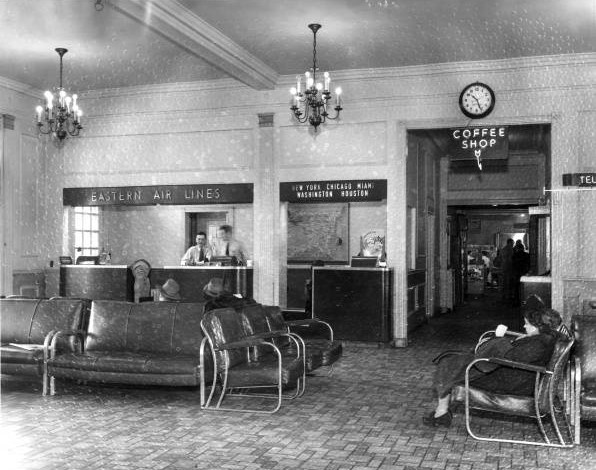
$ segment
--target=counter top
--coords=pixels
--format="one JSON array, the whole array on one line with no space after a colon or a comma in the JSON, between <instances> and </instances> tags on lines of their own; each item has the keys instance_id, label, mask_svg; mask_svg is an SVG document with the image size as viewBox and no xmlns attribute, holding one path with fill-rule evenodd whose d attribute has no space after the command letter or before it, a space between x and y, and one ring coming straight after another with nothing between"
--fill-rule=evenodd
<instances>
[{"instance_id":1,"label":"counter top","mask_svg":"<svg viewBox=\"0 0 596 470\"><path fill-rule=\"evenodd\" d=\"M182 265L170 265L168 266L163 266L162 270L163 269L178 269L195 270L199 269L202 270L206 269L231 270L242 270L253 269L253 267L241 266L227 266L205 265L186 266Z\"/></svg>"},{"instance_id":2,"label":"counter top","mask_svg":"<svg viewBox=\"0 0 596 470\"><path fill-rule=\"evenodd\" d=\"M69 268L102 268L100 269L109 268L128 268L128 265L119 265L105 264L101 265L89 264L70 264L68 265L60 265L60 267Z\"/></svg>"},{"instance_id":3,"label":"counter top","mask_svg":"<svg viewBox=\"0 0 596 470\"><path fill-rule=\"evenodd\" d=\"M541 283L551 283L551 277L549 276L523 276L520 278L520 282L525 282L530 283L528 282Z\"/></svg>"},{"instance_id":4,"label":"counter top","mask_svg":"<svg viewBox=\"0 0 596 470\"><path fill-rule=\"evenodd\" d=\"M151 270L152 269L186 269L190 270L197 269L220 269L228 270L249 269L253 269L253 267L241 266L217 266L207 265L191 266L171 265L169 266L152 266ZM62 265L59 267L72 268L94 268L103 269L110 268L114 269L115 268L124 269L129 268L129 265L114 265L110 264L102 265L82 264L78 265L73 264L71 265Z\"/></svg>"},{"instance_id":5,"label":"counter top","mask_svg":"<svg viewBox=\"0 0 596 470\"><path fill-rule=\"evenodd\" d=\"M334 270L357 271L392 271L393 268L387 267L381 268L383 267L354 267L348 266L338 265L336 266L317 266L312 268L315 270Z\"/></svg>"}]
</instances>

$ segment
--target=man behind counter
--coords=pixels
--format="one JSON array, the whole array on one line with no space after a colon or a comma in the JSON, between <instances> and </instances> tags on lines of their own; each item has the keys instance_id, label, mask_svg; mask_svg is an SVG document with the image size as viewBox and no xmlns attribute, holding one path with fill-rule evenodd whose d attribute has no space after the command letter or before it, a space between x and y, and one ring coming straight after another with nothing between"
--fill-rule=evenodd
<instances>
[{"instance_id":1,"label":"man behind counter","mask_svg":"<svg viewBox=\"0 0 596 470\"><path fill-rule=\"evenodd\" d=\"M239 265L246 265L246 258L242 244L233 238L233 228L229 225L223 225L218 228L218 234L216 243L213 247L214 256L230 256L235 257Z\"/></svg>"},{"instance_id":2,"label":"man behind counter","mask_svg":"<svg viewBox=\"0 0 596 470\"><path fill-rule=\"evenodd\" d=\"M207 236L205 232L198 232L196 236L196 245L189 248L181 260L181 265L200 265L208 263L213 255L211 248L207 244Z\"/></svg>"}]
</instances>

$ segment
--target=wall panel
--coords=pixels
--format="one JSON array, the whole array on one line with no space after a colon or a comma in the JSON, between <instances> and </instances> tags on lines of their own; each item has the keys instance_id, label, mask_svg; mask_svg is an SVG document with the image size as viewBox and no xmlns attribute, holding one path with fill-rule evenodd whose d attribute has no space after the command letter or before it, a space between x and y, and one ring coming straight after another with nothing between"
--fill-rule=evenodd
<instances>
[{"instance_id":1,"label":"wall panel","mask_svg":"<svg viewBox=\"0 0 596 470\"><path fill-rule=\"evenodd\" d=\"M205 170L230 169L248 169L252 167L253 157L253 138L251 130L220 130L209 132L181 132L177 133L118 136L87 138L81 137L76 145L69 145L64 147L63 174L121 173L135 173L200 172Z\"/></svg>"}]
</instances>

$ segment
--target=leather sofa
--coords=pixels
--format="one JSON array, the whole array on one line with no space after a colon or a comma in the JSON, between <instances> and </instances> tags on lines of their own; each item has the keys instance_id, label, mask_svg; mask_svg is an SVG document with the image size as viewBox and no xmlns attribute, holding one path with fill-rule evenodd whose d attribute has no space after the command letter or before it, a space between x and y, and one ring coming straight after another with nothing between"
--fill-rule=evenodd
<instances>
[{"instance_id":1,"label":"leather sofa","mask_svg":"<svg viewBox=\"0 0 596 470\"><path fill-rule=\"evenodd\" d=\"M54 394L54 378L96 382L145 385L196 386L200 385L200 346L203 336L200 323L203 316L203 303L146 302L137 304L126 301L92 301L87 330L75 334L80 337L81 347L78 351L54 352L54 340L48 353L47 368L51 386L50 394ZM206 377L212 377L212 365L208 356L206 367ZM53 337L56 341L71 333L58 333Z\"/></svg>"},{"instance_id":2,"label":"leather sofa","mask_svg":"<svg viewBox=\"0 0 596 470\"><path fill-rule=\"evenodd\" d=\"M576 342L573 357L576 366L573 370L576 396L575 399L576 407L575 428L577 443L579 443L580 437L580 420L592 421L596 421L596 316L592 315L575 315L572 319L572 329Z\"/></svg>"},{"instance_id":3,"label":"leather sofa","mask_svg":"<svg viewBox=\"0 0 596 470\"><path fill-rule=\"evenodd\" d=\"M0 299L0 315L1 337L0 356L1 360L2 374L42 376L44 371L44 343L48 345L57 330L65 331L77 330L84 327L88 312L88 301L77 299ZM55 348L60 353L71 352L75 351L75 342L70 338L55 342Z\"/></svg>"}]
</instances>

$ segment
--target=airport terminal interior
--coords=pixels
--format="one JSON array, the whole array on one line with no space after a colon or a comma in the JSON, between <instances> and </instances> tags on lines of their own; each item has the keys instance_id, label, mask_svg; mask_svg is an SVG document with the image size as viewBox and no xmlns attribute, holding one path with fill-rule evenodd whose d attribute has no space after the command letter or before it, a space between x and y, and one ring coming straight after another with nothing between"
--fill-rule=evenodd
<instances>
[{"instance_id":1,"label":"airport terminal interior","mask_svg":"<svg viewBox=\"0 0 596 470\"><path fill-rule=\"evenodd\" d=\"M409 0L0 0L0 421L0 446L3 469L392 469L535 470L596 468L596 57L596 0L537 1ZM440 376L456 358L463 358L445 396L436 390ZM506 369L513 378L486 385ZM482 353L485 342L496 349Z\"/></svg>"}]
</instances>

